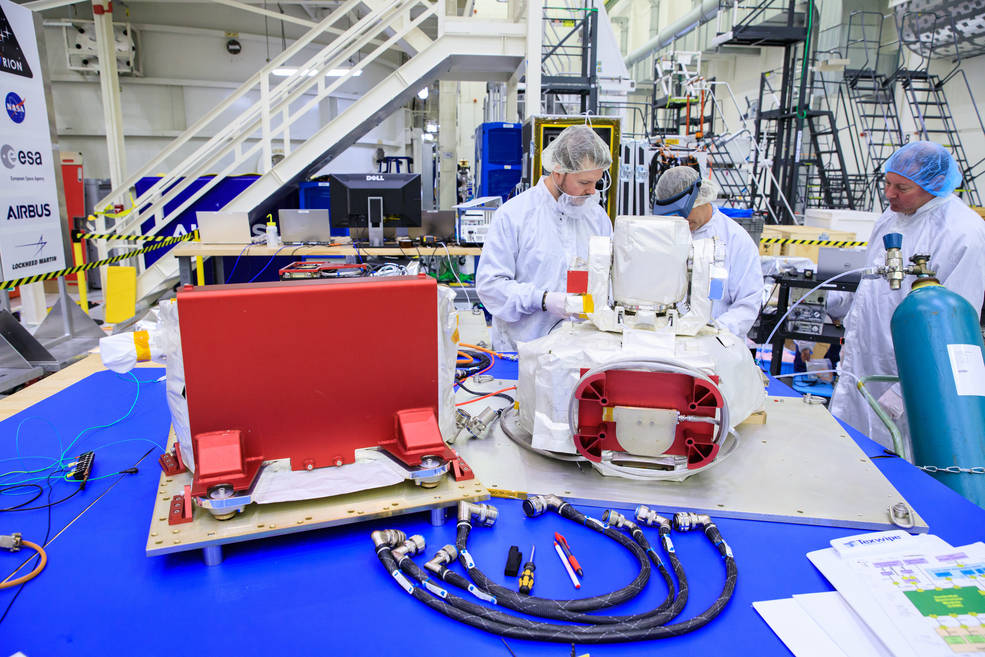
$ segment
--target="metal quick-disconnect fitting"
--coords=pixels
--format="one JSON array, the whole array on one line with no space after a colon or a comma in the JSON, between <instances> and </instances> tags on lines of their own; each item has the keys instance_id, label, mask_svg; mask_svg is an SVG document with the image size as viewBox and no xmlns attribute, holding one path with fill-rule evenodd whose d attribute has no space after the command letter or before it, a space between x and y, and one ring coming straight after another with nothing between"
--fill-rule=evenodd
<instances>
[{"instance_id":1,"label":"metal quick-disconnect fitting","mask_svg":"<svg viewBox=\"0 0 985 657\"><path fill-rule=\"evenodd\" d=\"M392 548L405 541L406 535L403 531L392 529L376 530L370 534L376 548L386 546Z\"/></svg>"},{"instance_id":2,"label":"metal quick-disconnect fitting","mask_svg":"<svg viewBox=\"0 0 985 657\"><path fill-rule=\"evenodd\" d=\"M453 544L447 544L440 549L432 559L425 563L425 568L430 571L439 574L446 565L455 561L458 557L458 550Z\"/></svg>"},{"instance_id":3,"label":"metal quick-disconnect fitting","mask_svg":"<svg viewBox=\"0 0 985 657\"><path fill-rule=\"evenodd\" d=\"M474 518L482 525L488 527L493 525L496 521L498 517L498 510L493 506L486 504L478 504L462 501L458 504L458 522L470 522Z\"/></svg>"},{"instance_id":4,"label":"metal quick-disconnect fitting","mask_svg":"<svg viewBox=\"0 0 985 657\"><path fill-rule=\"evenodd\" d=\"M603 511L602 520L612 526L632 530L638 530L637 524L627 518L619 512L611 509Z\"/></svg>"},{"instance_id":5,"label":"metal quick-disconnect fitting","mask_svg":"<svg viewBox=\"0 0 985 657\"><path fill-rule=\"evenodd\" d=\"M685 532L700 528L704 528L714 524L709 515L697 514L690 512L679 512L674 515L674 526L678 531Z\"/></svg>"},{"instance_id":6,"label":"metal quick-disconnect fitting","mask_svg":"<svg viewBox=\"0 0 985 657\"><path fill-rule=\"evenodd\" d=\"M529 517L535 517L541 515L550 509L556 511L565 503L557 495L534 495L528 497L523 503L523 511Z\"/></svg>"},{"instance_id":7,"label":"metal quick-disconnect fitting","mask_svg":"<svg viewBox=\"0 0 985 657\"><path fill-rule=\"evenodd\" d=\"M635 511L635 517L637 521L647 526L651 527L658 526L661 532L669 532L671 529L671 520L659 514L655 511L644 505L639 505Z\"/></svg>"},{"instance_id":8,"label":"metal quick-disconnect fitting","mask_svg":"<svg viewBox=\"0 0 985 657\"><path fill-rule=\"evenodd\" d=\"M425 549L426 545L424 537L420 535L413 535L405 540L397 547L392 550L393 555L398 561L405 556L413 556L419 554Z\"/></svg>"}]
</instances>

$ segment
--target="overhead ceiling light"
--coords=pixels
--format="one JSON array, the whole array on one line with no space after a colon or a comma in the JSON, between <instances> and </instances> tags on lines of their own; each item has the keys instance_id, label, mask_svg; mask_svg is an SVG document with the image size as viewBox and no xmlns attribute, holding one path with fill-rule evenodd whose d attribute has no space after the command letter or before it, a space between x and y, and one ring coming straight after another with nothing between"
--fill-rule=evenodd
<instances>
[{"instance_id":1,"label":"overhead ceiling light","mask_svg":"<svg viewBox=\"0 0 985 657\"><path fill-rule=\"evenodd\" d=\"M434 135L428 133L424 133L422 136L423 140L426 141L431 142L429 141L434 141Z\"/></svg>"},{"instance_id":2,"label":"overhead ceiling light","mask_svg":"<svg viewBox=\"0 0 985 657\"><path fill-rule=\"evenodd\" d=\"M431 133L438 133L438 127L436 123L430 121L426 123L426 132Z\"/></svg>"},{"instance_id":3,"label":"overhead ceiling light","mask_svg":"<svg viewBox=\"0 0 985 657\"><path fill-rule=\"evenodd\" d=\"M420 99L425 100L428 98L429 94L429 89L428 87L424 87L417 94Z\"/></svg>"},{"instance_id":4,"label":"overhead ceiling light","mask_svg":"<svg viewBox=\"0 0 985 657\"><path fill-rule=\"evenodd\" d=\"M277 68L272 71L273 75L281 77L288 77L297 73L298 69L295 67L280 67L282 68ZM303 72L307 77L311 77L317 74L313 69L307 69Z\"/></svg>"}]
</instances>

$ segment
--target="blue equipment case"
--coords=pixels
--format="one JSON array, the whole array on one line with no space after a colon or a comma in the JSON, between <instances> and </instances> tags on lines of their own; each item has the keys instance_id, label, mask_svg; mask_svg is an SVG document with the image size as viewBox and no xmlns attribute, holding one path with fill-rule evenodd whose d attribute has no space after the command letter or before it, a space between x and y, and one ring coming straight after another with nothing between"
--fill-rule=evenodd
<instances>
[{"instance_id":1,"label":"blue equipment case","mask_svg":"<svg viewBox=\"0 0 985 657\"><path fill-rule=\"evenodd\" d=\"M521 123L486 122L479 125L475 133L475 178L476 184L475 197L492 196L501 196L505 202L514 188L521 181L522 171L522 158Z\"/></svg>"}]
</instances>

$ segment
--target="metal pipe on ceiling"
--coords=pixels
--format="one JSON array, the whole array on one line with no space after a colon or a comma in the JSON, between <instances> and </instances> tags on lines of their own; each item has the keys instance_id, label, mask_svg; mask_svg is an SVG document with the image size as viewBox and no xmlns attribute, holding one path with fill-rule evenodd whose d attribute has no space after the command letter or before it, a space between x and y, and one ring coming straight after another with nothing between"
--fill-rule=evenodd
<instances>
[{"instance_id":1,"label":"metal pipe on ceiling","mask_svg":"<svg viewBox=\"0 0 985 657\"><path fill-rule=\"evenodd\" d=\"M685 35L712 18L718 13L719 5L719 0L704 0L702 3L663 29L641 47L628 55L625 62L628 68L641 61L654 52L659 50L670 44L676 39Z\"/></svg>"}]
</instances>

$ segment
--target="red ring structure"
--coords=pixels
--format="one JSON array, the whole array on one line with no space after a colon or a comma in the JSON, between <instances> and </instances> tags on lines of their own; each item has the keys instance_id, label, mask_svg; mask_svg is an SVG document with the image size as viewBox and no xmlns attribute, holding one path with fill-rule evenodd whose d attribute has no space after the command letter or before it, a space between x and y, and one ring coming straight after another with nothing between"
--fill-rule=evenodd
<instances>
[{"instance_id":1,"label":"red ring structure","mask_svg":"<svg viewBox=\"0 0 985 657\"><path fill-rule=\"evenodd\" d=\"M724 404L724 399L717 385L718 377L710 377L711 381L689 375L669 372L650 372L613 369L595 374L581 381L574 393L578 402L577 419L577 431L574 436L574 443L580 454L590 461L601 462L602 450L627 452L619 442L616 423L605 419L605 409L620 406L678 410L682 415L714 418ZM673 443L663 454L687 456L687 469L698 469L713 462L721 445L714 442L718 425L705 422L684 420L678 423Z\"/></svg>"}]
</instances>

